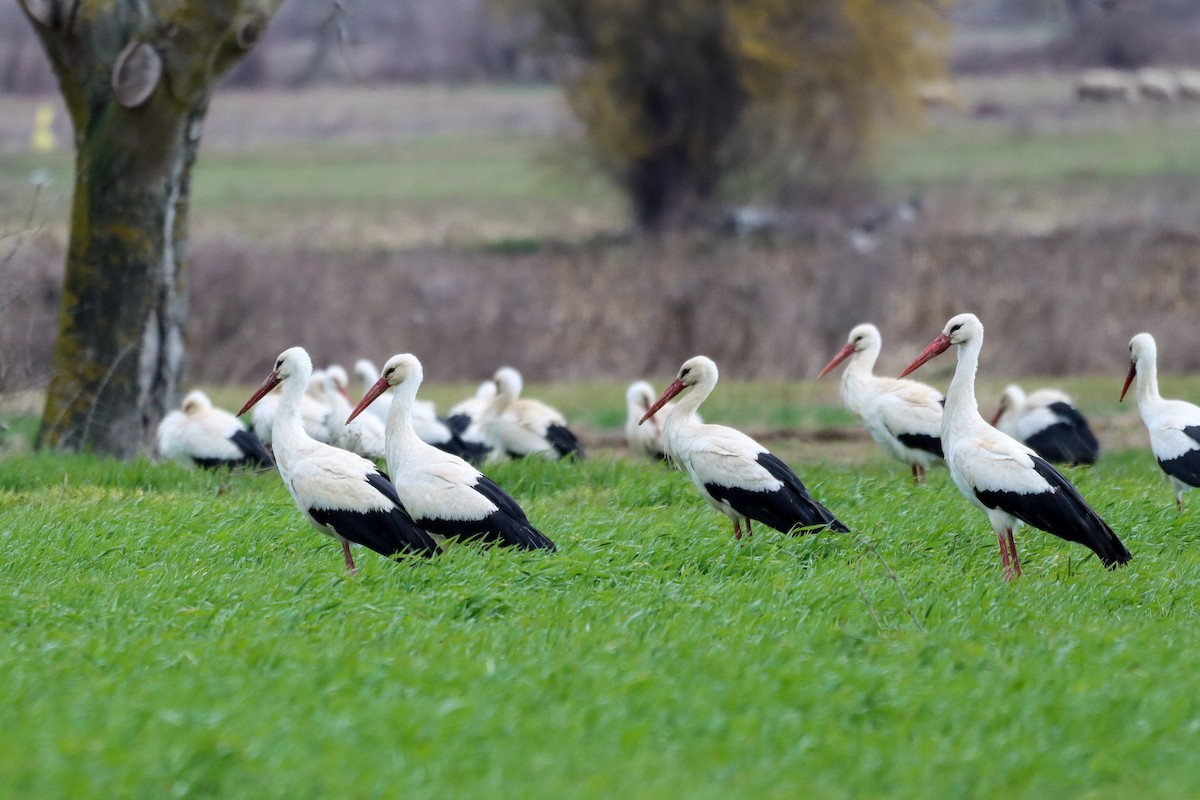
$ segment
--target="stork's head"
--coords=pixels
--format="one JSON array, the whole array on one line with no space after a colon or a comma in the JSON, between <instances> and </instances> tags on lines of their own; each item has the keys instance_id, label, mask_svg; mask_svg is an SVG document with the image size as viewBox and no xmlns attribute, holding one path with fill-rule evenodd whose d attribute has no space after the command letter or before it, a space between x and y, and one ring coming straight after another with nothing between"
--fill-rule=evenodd
<instances>
[{"instance_id":1,"label":"stork's head","mask_svg":"<svg viewBox=\"0 0 1200 800\"><path fill-rule=\"evenodd\" d=\"M1129 342L1130 365L1120 398L1122 402L1137 373L1139 364L1153 364L1156 360L1156 342L1151 334L1143 332L1136 335Z\"/></svg>"},{"instance_id":2,"label":"stork's head","mask_svg":"<svg viewBox=\"0 0 1200 800\"><path fill-rule=\"evenodd\" d=\"M955 316L947 322L942 331L909 366L905 368L900 377L906 376L928 361L946 351L950 346L964 344L970 341L983 338L983 326L977 316L971 313L964 313Z\"/></svg>"},{"instance_id":3,"label":"stork's head","mask_svg":"<svg viewBox=\"0 0 1200 800\"><path fill-rule=\"evenodd\" d=\"M259 388L246 402L236 415L241 416L276 386L285 382L298 381L307 386L312 374L312 362L307 352L301 347L292 347L282 352L278 357L272 370Z\"/></svg>"},{"instance_id":4,"label":"stork's head","mask_svg":"<svg viewBox=\"0 0 1200 800\"><path fill-rule=\"evenodd\" d=\"M676 378L665 390L655 403L648 409L639 422L641 424L651 417L669 401L684 390L701 383L711 386L717 382L718 376L717 364L705 356L695 356L684 362L679 371Z\"/></svg>"},{"instance_id":5,"label":"stork's head","mask_svg":"<svg viewBox=\"0 0 1200 800\"><path fill-rule=\"evenodd\" d=\"M655 399L655 394L651 385L644 380L631 383L627 389L626 395L627 407L632 410L635 409L643 413L652 404Z\"/></svg>"},{"instance_id":6,"label":"stork's head","mask_svg":"<svg viewBox=\"0 0 1200 800\"><path fill-rule=\"evenodd\" d=\"M1003 391L997 411L990 422L994 426L998 423L1005 413L1016 413L1026 404L1026 395L1022 388L1015 384L1009 384Z\"/></svg>"},{"instance_id":7,"label":"stork's head","mask_svg":"<svg viewBox=\"0 0 1200 800\"><path fill-rule=\"evenodd\" d=\"M878 351L881 346L881 335L879 329L871 323L864 323L854 327L850 332L847 342L821 371L818 376L818 380L825 375L850 356L872 349Z\"/></svg>"},{"instance_id":8,"label":"stork's head","mask_svg":"<svg viewBox=\"0 0 1200 800\"><path fill-rule=\"evenodd\" d=\"M325 372L334 390L338 392L349 400L348 390L349 382L348 375L345 369L336 363L325 368Z\"/></svg>"},{"instance_id":9,"label":"stork's head","mask_svg":"<svg viewBox=\"0 0 1200 800\"><path fill-rule=\"evenodd\" d=\"M494 375L494 380L498 394L513 397L519 396L523 388L523 380L521 374L514 368L505 366L498 369Z\"/></svg>"},{"instance_id":10,"label":"stork's head","mask_svg":"<svg viewBox=\"0 0 1200 800\"><path fill-rule=\"evenodd\" d=\"M189 416L206 412L212 409L212 402L202 390L193 390L184 397L181 403L181 408L184 413Z\"/></svg>"},{"instance_id":11,"label":"stork's head","mask_svg":"<svg viewBox=\"0 0 1200 800\"><path fill-rule=\"evenodd\" d=\"M411 354L399 354L391 357L385 363L379 378L372 385L346 420L348 424L381 395L389 389L396 387L398 392L406 392L410 398L415 398L417 390L423 379L423 368L417 357Z\"/></svg>"}]
</instances>

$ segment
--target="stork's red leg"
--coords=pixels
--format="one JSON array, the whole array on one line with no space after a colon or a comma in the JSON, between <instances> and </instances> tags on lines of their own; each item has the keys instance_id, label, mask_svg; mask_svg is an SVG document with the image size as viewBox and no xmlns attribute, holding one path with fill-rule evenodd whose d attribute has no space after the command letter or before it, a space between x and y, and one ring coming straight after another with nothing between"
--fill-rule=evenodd
<instances>
[{"instance_id":1,"label":"stork's red leg","mask_svg":"<svg viewBox=\"0 0 1200 800\"><path fill-rule=\"evenodd\" d=\"M1011 555L1011 562L1014 568L1015 576L1020 576L1022 572L1020 565L1014 538L1013 529L1009 528L1007 531L1007 542Z\"/></svg>"},{"instance_id":2,"label":"stork's red leg","mask_svg":"<svg viewBox=\"0 0 1200 800\"><path fill-rule=\"evenodd\" d=\"M914 486L919 485L920 482L919 477L919 468L917 464L912 464L911 469Z\"/></svg>"},{"instance_id":3,"label":"stork's red leg","mask_svg":"<svg viewBox=\"0 0 1200 800\"><path fill-rule=\"evenodd\" d=\"M748 517L746 520L746 534L747 538L751 538L753 535L751 521Z\"/></svg>"},{"instance_id":4,"label":"stork's red leg","mask_svg":"<svg viewBox=\"0 0 1200 800\"><path fill-rule=\"evenodd\" d=\"M342 546L345 563L347 568L351 574L357 574L356 566L351 553L348 540L342 539Z\"/></svg>"},{"instance_id":5,"label":"stork's red leg","mask_svg":"<svg viewBox=\"0 0 1200 800\"><path fill-rule=\"evenodd\" d=\"M922 465L917 467L920 478L920 484L924 485L927 482L926 477L926 470Z\"/></svg>"},{"instance_id":6,"label":"stork's red leg","mask_svg":"<svg viewBox=\"0 0 1200 800\"><path fill-rule=\"evenodd\" d=\"M1003 565L1005 572L1005 579L1011 581L1013 577L1005 535L1003 531L997 530L998 542Z\"/></svg>"},{"instance_id":7,"label":"stork's red leg","mask_svg":"<svg viewBox=\"0 0 1200 800\"><path fill-rule=\"evenodd\" d=\"M742 532L739 519L734 519L734 531L735 539L740 540L742 537Z\"/></svg>"}]
</instances>

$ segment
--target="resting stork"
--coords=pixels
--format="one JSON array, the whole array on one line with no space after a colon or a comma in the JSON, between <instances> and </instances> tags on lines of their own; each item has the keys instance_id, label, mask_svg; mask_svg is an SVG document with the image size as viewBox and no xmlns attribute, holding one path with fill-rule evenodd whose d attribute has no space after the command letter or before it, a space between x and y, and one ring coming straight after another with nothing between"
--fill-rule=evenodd
<instances>
[{"instance_id":1,"label":"resting stork","mask_svg":"<svg viewBox=\"0 0 1200 800\"><path fill-rule=\"evenodd\" d=\"M781 532L799 534L826 529L842 532L849 530L809 494L805 486L789 467L760 444L739 431L725 426L701 423L697 415L698 408L717 385L718 373L716 363L704 356L696 356L683 363L676 378L642 417L642 424L650 419L674 397L686 391L663 420L663 443L668 456L686 470L703 497L715 508L732 519L735 538L742 538L741 523L745 523L747 536L752 535L751 520L761 522Z\"/></svg>"},{"instance_id":2,"label":"resting stork","mask_svg":"<svg viewBox=\"0 0 1200 800\"><path fill-rule=\"evenodd\" d=\"M985 329L975 314L965 313L949 319L943 330L901 374L901 378L954 345L958 347L956 370L948 389L941 430L946 462L953 480L967 500L986 514L997 537L1007 581L1022 574L1012 529L1020 521L1070 541L1082 544L1096 553L1105 567L1112 568L1131 559L1130 553L1107 524L1082 498L1074 486L1044 459L1028 447L989 425L979 414L974 383Z\"/></svg>"},{"instance_id":3,"label":"resting stork","mask_svg":"<svg viewBox=\"0 0 1200 800\"><path fill-rule=\"evenodd\" d=\"M347 569L356 573L356 566L350 550L350 543L359 544L388 557L403 554L431 556L440 551L437 542L414 522L402 504L387 476L366 458L315 440L305 432L300 413L301 400L312 373L312 364L308 354L302 347L293 347L280 354L272 370L260 387L246 402L238 416L246 412L278 385L283 386L274 423L274 451L280 476L300 510L316 530L340 540Z\"/></svg>"},{"instance_id":4,"label":"resting stork","mask_svg":"<svg viewBox=\"0 0 1200 800\"><path fill-rule=\"evenodd\" d=\"M1020 386L1011 383L1003 391L999 408L991 422L998 429L1030 447L1050 463L1094 465L1099 453L1099 443L1086 419L1073 405L1070 397L1060 390L1049 388L1036 390L1027 396Z\"/></svg>"},{"instance_id":5,"label":"resting stork","mask_svg":"<svg viewBox=\"0 0 1200 800\"><path fill-rule=\"evenodd\" d=\"M223 409L215 408L207 395L202 390L193 390L184 397L180 409L171 411L163 419L157 429L159 453L165 458L189 460L201 467L209 468L243 466L270 468L274 463L258 438L233 415Z\"/></svg>"},{"instance_id":6,"label":"resting stork","mask_svg":"<svg viewBox=\"0 0 1200 800\"><path fill-rule=\"evenodd\" d=\"M520 373L511 367L502 367L495 373L496 395L482 413L479 420L481 434L496 456L506 455L512 458L537 456L550 461L571 456L581 458L585 455L582 447L561 413L541 401L520 397L523 383Z\"/></svg>"}]
</instances>

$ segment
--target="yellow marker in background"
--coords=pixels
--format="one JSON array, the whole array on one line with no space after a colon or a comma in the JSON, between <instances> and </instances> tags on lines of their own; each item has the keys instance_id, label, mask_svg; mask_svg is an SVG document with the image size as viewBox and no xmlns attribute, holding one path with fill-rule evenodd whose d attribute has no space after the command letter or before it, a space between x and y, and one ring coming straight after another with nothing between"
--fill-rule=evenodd
<instances>
[{"instance_id":1,"label":"yellow marker in background","mask_svg":"<svg viewBox=\"0 0 1200 800\"><path fill-rule=\"evenodd\" d=\"M53 151L56 146L56 138L53 130L54 108L49 103L38 104L35 110L34 126L30 141L31 150L36 153L43 153Z\"/></svg>"}]
</instances>

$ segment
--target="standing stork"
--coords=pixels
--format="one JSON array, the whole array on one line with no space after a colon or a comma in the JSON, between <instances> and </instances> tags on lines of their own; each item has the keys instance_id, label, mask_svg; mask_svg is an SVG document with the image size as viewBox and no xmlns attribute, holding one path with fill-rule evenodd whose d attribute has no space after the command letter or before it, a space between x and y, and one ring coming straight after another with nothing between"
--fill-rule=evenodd
<instances>
[{"instance_id":1,"label":"standing stork","mask_svg":"<svg viewBox=\"0 0 1200 800\"><path fill-rule=\"evenodd\" d=\"M941 332L902 373L901 378L954 345L958 347L956 369L947 393L941 431L946 461L955 484L969 501L986 514L998 539L1006 580L1011 580L1022 573L1012 532L1018 520L1072 542L1080 543L1095 552L1105 567L1111 568L1129 561L1132 556L1103 519L1084 500L1073 485L1050 464L1031 449L988 424L979 414L975 391L975 379L985 330L975 314L965 313L951 318Z\"/></svg>"},{"instance_id":2,"label":"standing stork","mask_svg":"<svg viewBox=\"0 0 1200 800\"><path fill-rule=\"evenodd\" d=\"M375 461L385 457L385 423L373 414L366 414L351 422L345 421L350 414L352 406L347 392L348 376L344 368L335 364L324 369L322 379L326 398L332 410L330 420L331 444Z\"/></svg>"},{"instance_id":3,"label":"standing stork","mask_svg":"<svg viewBox=\"0 0 1200 800\"><path fill-rule=\"evenodd\" d=\"M500 367L493 378L498 392L481 415L479 421L481 435L497 456L503 454L513 458L535 455L548 460L556 460L570 456L581 458L585 456L582 446L561 413L541 401L520 397L523 381L519 371L510 367Z\"/></svg>"},{"instance_id":4,"label":"standing stork","mask_svg":"<svg viewBox=\"0 0 1200 800\"><path fill-rule=\"evenodd\" d=\"M690 389L666 416L663 425L663 445L669 457L684 467L705 499L715 508L729 517L733 524L735 538L742 538L741 522L745 522L747 536L752 535L751 520L761 522L783 533L804 533L827 528L841 533L849 530L809 494L803 483L785 463L757 442L739 431L725 426L701 423L697 415L698 408L717 385L718 373L716 363L704 356L697 356L685 361L674 380L641 419L642 423L650 419L674 397Z\"/></svg>"},{"instance_id":5,"label":"standing stork","mask_svg":"<svg viewBox=\"0 0 1200 800\"><path fill-rule=\"evenodd\" d=\"M284 484L306 518L317 530L340 540L347 569L355 574L356 568L350 549L351 541L388 557L403 554L431 556L440 551L436 541L415 523L402 504L387 476L366 458L315 440L305 432L300 413L300 404L312 372L312 363L307 352L301 347L293 347L280 354L271 372L239 412L240 417L279 384L283 386L273 426L274 448L278 469Z\"/></svg>"},{"instance_id":6,"label":"standing stork","mask_svg":"<svg viewBox=\"0 0 1200 800\"><path fill-rule=\"evenodd\" d=\"M819 373L818 381L843 361L850 359L842 375L841 394L845 407L863 423L871 436L890 456L911 467L914 483L924 483L926 468L943 464L943 450L940 432L945 399L941 392L917 381L874 376L873 369L881 349L881 335L875 324L863 323L851 329L847 342Z\"/></svg>"},{"instance_id":7,"label":"standing stork","mask_svg":"<svg viewBox=\"0 0 1200 800\"><path fill-rule=\"evenodd\" d=\"M555 544L531 524L518 504L501 488L460 457L425 443L412 427L412 409L423 378L423 366L413 354L398 354L386 361L380 378L366 393L347 421L353 420L381 394L392 388L393 396L386 426L387 463L399 497L418 525L433 534L462 539L479 539L486 543L507 545L525 549L555 550Z\"/></svg>"},{"instance_id":8,"label":"standing stork","mask_svg":"<svg viewBox=\"0 0 1200 800\"><path fill-rule=\"evenodd\" d=\"M999 408L991 421L998 429L1030 447L1051 463L1094 465L1099 453L1099 443L1085 417L1076 409L1068 395L1058 389L1046 388L1036 390L1027 396L1020 386L1011 383L1003 391Z\"/></svg>"},{"instance_id":9,"label":"standing stork","mask_svg":"<svg viewBox=\"0 0 1200 800\"><path fill-rule=\"evenodd\" d=\"M223 409L215 408L207 395L202 390L193 390L182 399L181 408L168 413L157 428L159 452L163 457L175 459L187 459L204 468L247 466L269 468L273 466L271 458L257 437L233 415Z\"/></svg>"},{"instance_id":10,"label":"standing stork","mask_svg":"<svg viewBox=\"0 0 1200 800\"><path fill-rule=\"evenodd\" d=\"M1132 338L1129 345L1131 364L1121 394L1122 401L1136 376L1136 397L1138 409L1149 435L1152 451L1160 467L1169 478L1175 495L1178 510L1182 512L1182 494L1189 488L1200 487L1200 407L1184 401L1162 399L1158 388L1156 342L1149 333L1140 333Z\"/></svg>"}]
</instances>

